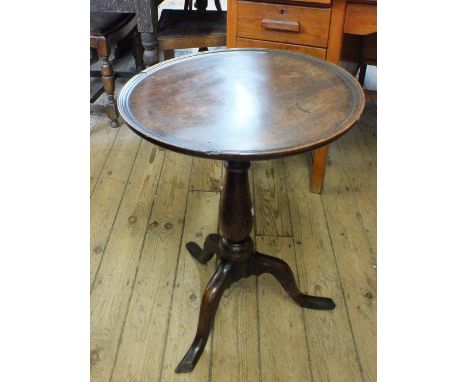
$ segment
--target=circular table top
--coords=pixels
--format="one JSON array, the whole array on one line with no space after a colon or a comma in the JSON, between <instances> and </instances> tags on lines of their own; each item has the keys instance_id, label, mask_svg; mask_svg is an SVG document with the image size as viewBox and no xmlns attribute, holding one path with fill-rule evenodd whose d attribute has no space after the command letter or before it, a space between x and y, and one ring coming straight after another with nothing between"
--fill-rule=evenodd
<instances>
[{"instance_id":1,"label":"circular table top","mask_svg":"<svg viewBox=\"0 0 468 382\"><path fill-rule=\"evenodd\" d=\"M196 156L228 160L245 160L264 159L295 154L321 146L334 140L351 128L359 118L363 110L365 100L363 91L356 79L338 66L304 54L265 49L226 49L177 58L152 66L134 77L123 87L118 99L118 108L123 118L131 128L145 139L172 150Z\"/></svg>"}]
</instances>

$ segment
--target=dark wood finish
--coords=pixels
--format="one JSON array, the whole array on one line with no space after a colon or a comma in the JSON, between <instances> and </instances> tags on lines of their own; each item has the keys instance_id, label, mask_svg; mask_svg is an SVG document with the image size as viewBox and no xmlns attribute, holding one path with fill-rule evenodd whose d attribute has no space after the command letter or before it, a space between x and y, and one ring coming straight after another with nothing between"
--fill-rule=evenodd
<instances>
[{"instance_id":1,"label":"dark wood finish","mask_svg":"<svg viewBox=\"0 0 468 382\"><path fill-rule=\"evenodd\" d=\"M180 49L198 48L212 46L224 46L226 43L226 23L227 13L223 11L174 10L172 9L164 9L161 13L157 38L159 50L165 51L169 50Z\"/></svg>"},{"instance_id":2,"label":"dark wood finish","mask_svg":"<svg viewBox=\"0 0 468 382\"><path fill-rule=\"evenodd\" d=\"M293 273L287 263L280 259L257 252L250 234L253 226L252 203L248 178L249 159L261 159L290 155L316 147L318 148L342 135L356 122L363 110L364 94L357 81L341 68L310 56L277 50L234 49L181 57L148 69L127 83L122 90L118 105L123 117L134 131L148 140L164 147L189 154L225 160L225 182L219 215L221 235L209 234L202 249L194 242L187 243L187 249L200 263L206 263L216 254L220 264L203 293L197 330L193 343L175 370L180 373L193 370L206 344L220 299L224 291L241 278L268 273L275 277L293 300L304 308L327 310L335 309L335 303L330 298L307 295L299 291Z\"/></svg>"},{"instance_id":3,"label":"dark wood finish","mask_svg":"<svg viewBox=\"0 0 468 382\"><path fill-rule=\"evenodd\" d=\"M299 290L293 273L287 263L280 259L257 252L249 235L253 225L251 198L248 181L248 170L250 163L246 161L229 161L224 163L227 171L220 215L220 225L223 236L211 233L206 239L203 249L193 242L187 243L187 249L193 257L202 263L206 263L216 254L219 260L218 268L205 289L201 302L197 332L191 346L175 370L179 373L192 371L201 355L208 339L218 305L223 292L240 279L254 275L258 276L265 273L273 275L293 300L302 307L311 309L330 310L335 308L335 303L329 298L306 295Z\"/></svg>"},{"instance_id":4,"label":"dark wood finish","mask_svg":"<svg viewBox=\"0 0 468 382\"><path fill-rule=\"evenodd\" d=\"M364 94L357 81L343 69L311 56L290 52L261 49L237 49L233 50L223 50L183 57L145 70L126 84L120 94L118 102L122 116L136 132L150 141L179 152L214 159L237 160L265 159L294 154L320 147L344 134L358 120L363 108Z\"/></svg>"},{"instance_id":5,"label":"dark wood finish","mask_svg":"<svg viewBox=\"0 0 468 382\"><path fill-rule=\"evenodd\" d=\"M143 62L142 51L139 33L136 32L136 19L134 15L130 14L116 18L115 24L105 25L91 25L90 42L91 48L95 48L101 63L101 72L99 75L92 71L90 76L98 76L102 77L103 85L103 90L99 89L91 98L91 111L105 112L110 120L112 128L119 126L118 119L118 111L115 96L115 79L118 77L125 77L129 78L135 74L135 72L129 73L115 73L109 58L111 45L121 40L134 31L132 46L132 50L135 60L135 64L138 72L143 69ZM106 106L94 105L94 103L102 92L106 92L107 97ZM105 23L108 18L104 17L103 20Z\"/></svg>"},{"instance_id":6,"label":"dark wood finish","mask_svg":"<svg viewBox=\"0 0 468 382\"><path fill-rule=\"evenodd\" d=\"M157 31L158 13L158 5L164 1L162 0L90 0L90 12L97 12L131 13L136 15L137 30L141 33L144 50L144 60L146 65L150 66L158 62L158 56L156 38L155 32Z\"/></svg>"}]
</instances>

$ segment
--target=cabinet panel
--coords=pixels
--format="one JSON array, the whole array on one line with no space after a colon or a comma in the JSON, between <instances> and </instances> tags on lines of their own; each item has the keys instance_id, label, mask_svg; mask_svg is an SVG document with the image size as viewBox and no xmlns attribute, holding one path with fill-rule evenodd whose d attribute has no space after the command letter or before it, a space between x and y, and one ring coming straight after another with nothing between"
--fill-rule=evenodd
<instances>
[{"instance_id":1,"label":"cabinet panel","mask_svg":"<svg viewBox=\"0 0 468 382\"><path fill-rule=\"evenodd\" d=\"M308 54L312 56L320 58L325 60L326 54L326 49L292 44L274 42L258 40L251 39L237 38L237 47L244 48L261 48L276 49L292 51Z\"/></svg>"}]
</instances>

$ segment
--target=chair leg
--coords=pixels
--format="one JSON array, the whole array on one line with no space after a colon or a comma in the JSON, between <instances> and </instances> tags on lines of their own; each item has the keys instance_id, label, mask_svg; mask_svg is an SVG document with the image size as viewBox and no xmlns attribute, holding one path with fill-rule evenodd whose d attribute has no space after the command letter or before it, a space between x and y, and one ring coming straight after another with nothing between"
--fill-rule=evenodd
<instances>
[{"instance_id":1,"label":"chair leg","mask_svg":"<svg viewBox=\"0 0 468 382\"><path fill-rule=\"evenodd\" d=\"M101 71L104 89L107 95L106 112L108 116L111 121L111 126L116 127L119 125L117 120L118 118L118 111L117 106L114 95L115 89L115 79L112 65L109 60L109 56L110 50L106 39L102 38L99 42L97 50L98 50L98 54L101 61Z\"/></svg>"},{"instance_id":2,"label":"chair leg","mask_svg":"<svg viewBox=\"0 0 468 382\"><path fill-rule=\"evenodd\" d=\"M367 64L361 64L360 67L359 72L359 76L358 80L362 87L364 87L365 77L366 76Z\"/></svg>"},{"instance_id":3,"label":"chair leg","mask_svg":"<svg viewBox=\"0 0 468 382\"><path fill-rule=\"evenodd\" d=\"M215 0L215 6L217 10L218 11L222 11L221 4L220 5L220 0Z\"/></svg>"},{"instance_id":4,"label":"chair leg","mask_svg":"<svg viewBox=\"0 0 468 382\"><path fill-rule=\"evenodd\" d=\"M134 59L135 63L136 71L139 72L145 68L144 63L143 54L144 56L144 51L141 40L141 36L139 32L135 31L133 35L132 48L132 52Z\"/></svg>"},{"instance_id":5,"label":"chair leg","mask_svg":"<svg viewBox=\"0 0 468 382\"><path fill-rule=\"evenodd\" d=\"M326 166L328 155L328 145L327 145L315 150L313 156L313 162L311 168L310 180L311 188L311 192L316 193L320 193L323 187Z\"/></svg>"}]
</instances>

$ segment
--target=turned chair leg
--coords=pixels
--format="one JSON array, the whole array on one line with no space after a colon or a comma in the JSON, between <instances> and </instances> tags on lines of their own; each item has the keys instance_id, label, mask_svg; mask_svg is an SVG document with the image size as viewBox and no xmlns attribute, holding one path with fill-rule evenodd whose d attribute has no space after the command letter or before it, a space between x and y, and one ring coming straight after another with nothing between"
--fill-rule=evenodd
<instances>
[{"instance_id":1,"label":"turned chair leg","mask_svg":"<svg viewBox=\"0 0 468 382\"><path fill-rule=\"evenodd\" d=\"M335 303L331 298L306 295L299 290L291 269L287 263L281 259L256 252L256 255L252 258L253 266L252 272L258 276L259 275L265 273L273 275L279 282L291 298L299 305L305 308L323 310L331 310L335 308Z\"/></svg>"},{"instance_id":2,"label":"turned chair leg","mask_svg":"<svg viewBox=\"0 0 468 382\"><path fill-rule=\"evenodd\" d=\"M141 36L139 32L135 31L133 35L132 46L132 54L134 58L135 63L136 71L139 72L145 68L143 55L144 57L144 50L142 45Z\"/></svg>"},{"instance_id":3,"label":"turned chair leg","mask_svg":"<svg viewBox=\"0 0 468 382\"><path fill-rule=\"evenodd\" d=\"M311 188L311 192L316 193L320 193L322 190L324 181L325 173L326 166L328 157L328 145L319 148L314 151L313 156L313 162L311 168L310 180Z\"/></svg>"},{"instance_id":4,"label":"turned chair leg","mask_svg":"<svg viewBox=\"0 0 468 382\"><path fill-rule=\"evenodd\" d=\"M217 308L221 297L223 293L232 283L231 273L232 263L221 260L215 273L212 277L205 290L201 301L198 325L196 334L193 343L175 370L178 373L188 372L192 371L201 355L203 351L209 336L214 320Z\"/></svg>"},{"instance_id":5,"label":"turned chair leg","mask_svg":"<svg viewBox=\"0 0 468 382\"><path fill-rule=\"evenodd\" d=\"M101 71L104 89L107 95L106 112L108 116L111 121L111 127L118 127L118 111L116 101L114 96L115 88L115 79L112 65L109 59L110 49L107 40L103 37L99 41L97 48L98 54L101 61Z\"/></svg>"}]
</instances>

